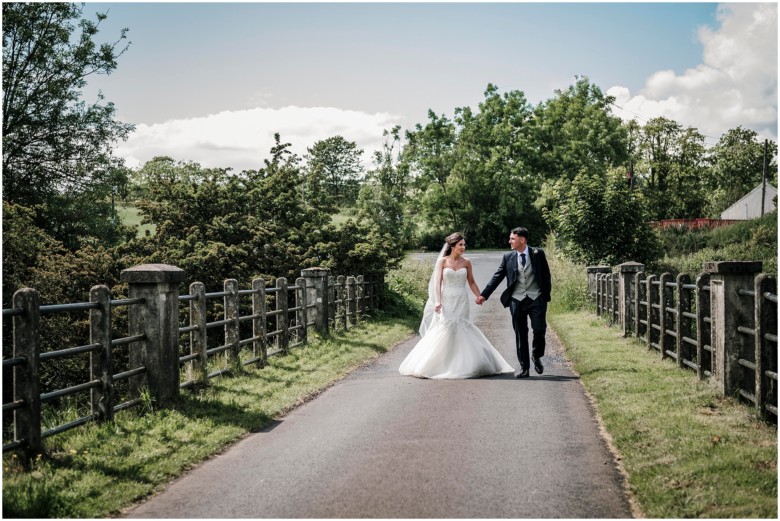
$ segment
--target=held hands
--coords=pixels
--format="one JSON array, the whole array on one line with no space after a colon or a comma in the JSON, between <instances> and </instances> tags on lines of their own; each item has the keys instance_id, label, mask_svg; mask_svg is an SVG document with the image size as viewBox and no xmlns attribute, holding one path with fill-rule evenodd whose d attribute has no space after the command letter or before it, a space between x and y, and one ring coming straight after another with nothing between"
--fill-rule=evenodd
<instances>
[{"instance_id":1,"label":"held hands","mask_svg":"<svg viewBox=\"0 0 780 521\"><path fill-rule=\"evenodd\" d=\"M481 306L486 300L482 295L480 295L475 299L476 304Z\"/></svg>"}]
</instances>

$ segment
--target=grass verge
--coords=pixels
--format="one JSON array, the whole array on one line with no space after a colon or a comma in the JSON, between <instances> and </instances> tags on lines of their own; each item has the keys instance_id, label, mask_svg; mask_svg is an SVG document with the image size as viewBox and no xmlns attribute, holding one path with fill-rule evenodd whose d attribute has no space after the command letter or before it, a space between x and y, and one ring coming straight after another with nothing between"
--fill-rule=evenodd
<instances>
[{"instance_id":1,"label":"grass verge","mask_svg":"<svg viewBox=\"0 0 780 521\"><path fill-rule=\"evenodd\" d=\"M566 352L592 399L605 429L610 435L627 474L629 487L644 514L651 518L777 518L777 429L753 418L751 409L734 399L718 397L716 390L706 382L699 382L690 371L680 370L672 361L664 360L633 339L625 339L617 329L608 327L592 313L581 311L552 312L548 320L566 347Z\"/></svg>"},{"instance_id":2,"label":"grass verge","mask_svg":"<svg viewBox=\"0 0 780 521\"><path fill-rule=\"evenodd\" d=\"M306 346L293 349L289 355L272 358L266 368L248 369L240 375L212 379L209 386L196 392L183 391L179 406L173 409L155 410L152 405L147 411L119 413L112 424L90 424L50 438L46 456L38 458L27 471L13 455L3 456L3 517L61 518L65 517L100 518L115 514L133 502L157 490L172 479L293 408L309 400L359 366L386 351L412 333L417 328L417 316L412 316L407 321L395 318L375 319L345 333L337 333L326 339L314 339Z\"/></svg>"}]
</instances>

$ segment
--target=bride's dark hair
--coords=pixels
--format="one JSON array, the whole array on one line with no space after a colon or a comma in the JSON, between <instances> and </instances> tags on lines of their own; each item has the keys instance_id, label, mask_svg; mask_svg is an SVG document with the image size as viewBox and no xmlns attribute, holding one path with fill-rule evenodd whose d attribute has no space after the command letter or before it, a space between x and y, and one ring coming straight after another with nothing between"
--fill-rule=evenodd
<instances>
[{"instance_id":1,"label":"bride's dark hair","mask_svg":"<svg viewBox=\"0 0 780 521\"><path fill-rule=\"evenodd\" d=\"M451 234L445 238L445 242L447 246L444 255L445 257L450 255L452 251L452 247L458 244L460 241L466 239L460 232L456 232Z\"/></svg>"}]
</instances>

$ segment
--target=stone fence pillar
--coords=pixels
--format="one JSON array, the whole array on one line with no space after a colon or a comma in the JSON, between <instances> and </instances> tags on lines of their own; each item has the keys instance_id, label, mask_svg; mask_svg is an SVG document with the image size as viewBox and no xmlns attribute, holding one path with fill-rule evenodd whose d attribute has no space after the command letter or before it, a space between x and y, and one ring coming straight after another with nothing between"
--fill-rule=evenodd
<instances>
[{"instance_id":1,"label":"stone fence pillar","mask_svg":"<svg viewBox=\"0 0 780 521\"><path fill-rule=\"evenodd\" d=\"M719 261L702 263L704 272L710 274L710 299L712 323L712 345L714 360L714 382L719 391L726 396L734 396L742 386L742 376L743 370L738 362L740 358L751 360L755 352L754 342L745 338L738 330L739 325L751 324L754 319L754 306L753 299L739 294L740 289L753 290L755 277L762 269L762 261Z\"/></svg>"},{"instance_id":2,"label":"stone fence pillar","mask_svg":"<svg viewBox=\"0 0 780 521\"><path fill-rule=\"evenodd\" d=\"M632 334L634 326L634 314L635 308L632 304L632 298L636 300L638 297L638 292L636 286L632 293L631 285L634 280L637 273L643 271L645 266L643 264L635 262L626 262L617 266L617 271L619 274L619 319L622 326L624 336L627 337Z\"/></svg>"},{"instance_id":3,"label":"stone fence pillar","mask_svg":"<svg viewBox=\"0 0 780 521\"><path fill-rule=\"evenodd\" d=\"M121 281L128 283L128 299L144 298L144 303L131 305L128 312L130 336L144 334L144 341L131 344L130 355L131 368L146 366L146 381L152 398L160 408L171 405L179 395L179 318L178 285L185 280L185 272L177 267L164 264L145 264L123 270L120 275ZM137 392L143 377L131 378L131 385Z\"/></svg>"},{"instance_id":4,"label":"stone fence pillar","mask_svg":"<svg viewBox=\"0 0 780 521\"><path fill-rule=\"evenodd\" d=\"M316 331L327 336L329 327L328 279L330 275L330 270L326 268L316 267L301 270L301 275L306 281L306 290L307 294L305 300L308 304L314 304L313 308L308 309L307 314L307 322L314 322L314 327Z\"/></svg>"}]
</instances>

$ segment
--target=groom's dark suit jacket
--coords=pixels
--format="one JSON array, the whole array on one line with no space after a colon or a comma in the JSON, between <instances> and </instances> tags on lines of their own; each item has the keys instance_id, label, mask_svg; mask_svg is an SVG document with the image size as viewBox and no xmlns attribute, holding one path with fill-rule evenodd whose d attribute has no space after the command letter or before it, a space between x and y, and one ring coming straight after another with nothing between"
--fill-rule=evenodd
<instances>
[{"instance_id":1,"label":"groom's dark suit jacket","mask_svg":"<svg viewBox=\"0 0 780 521\"><path fill-rule=\"evenodd\" d=\"M490 296L504 278L507 278L507 287L500 296L500 300L504 307L508 307L510 303L512 294L514 290L514 286L518 279L517 253L514 249L503 255L501 264L489 282L485 287L481 294L486 300ZM541 292L540 298L547 302L551 301L551 275L544 251L541 249L528 246L528 250L531 264L535 278L539 285Z\"/></svg>"}]
</instances>

